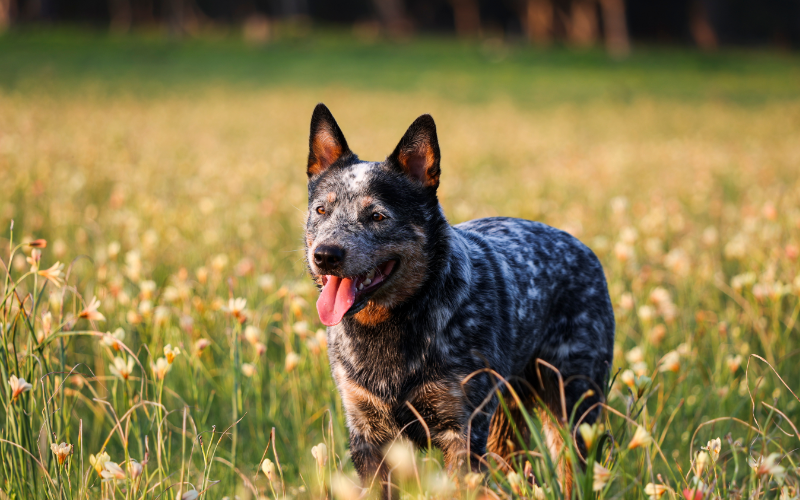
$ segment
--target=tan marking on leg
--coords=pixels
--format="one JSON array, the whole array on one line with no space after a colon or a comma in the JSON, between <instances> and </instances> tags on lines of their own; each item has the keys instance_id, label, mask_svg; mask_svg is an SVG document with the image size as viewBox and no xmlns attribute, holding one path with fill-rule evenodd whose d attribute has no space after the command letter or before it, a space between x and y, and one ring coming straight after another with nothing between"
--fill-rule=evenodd
<instances>
[{"instance_id":1,"label":"tan marking on leg","mask_svg":"<svg viewBox=\"0 0 800 500\"><path fill-rule=\"evenodd\" d=\"M508 407L511 418L510 420L503 408L499 404L490 422L490 426L489 435L487 441L487 451L494 453L500 456L510 465L512 459L512 455L516 449L517 435L514 429L514 425L519 426L522 421L523 423L522 415L514 399L509 396L503 399ZM518 426L518 428L521 432L524 429Z\"/></svg>"},{"instance_id":2,"label":"tan marking on leg","mask_svg":"<svg viewBox=\"0 0 800 500\"><path fill-rule=\"evenodd\" d=\"M557 462L557 473L560 481L563 494L565 498L571 498L572 494L574 480L572 466L568 456L564 439L561 433L562 427L557 423L544 411L540 410L541 419L543 423L543 429L546 445L554 462Z\"/></svg>"},{"instance_id":3,"label":"tan marking on leg","mask_svg":"<svg viewBox=\"0 0 800 500\"><path fill-rule=\"evenodd\" d=\"M468 441L466 435L466 424L469 414L467 403L459 382L463 378L458 374L452 374L448 379L425 383L413 391L409 400L418 412L421 407L432 408L438 417L459 423L460 428L452 428L440 430L430 429L432 442L442 450L446 467L450 470L457 470L467 463L468 458L467 453Z\"/></svg>"},{"instance_id":4,"label":"tan marking on leg","mask_svg":"<svg viewBox=\"0 0 800 500\"><path fill-rule=\"evenodd\" d=\"M335 370L335 377L345 410L347 414L349 427L370 442L380 444L392 439L397 435L398 430L391 413L391 407L359 384L349 379L343 369L337 366Z\"/></svg>"}]
</instances>

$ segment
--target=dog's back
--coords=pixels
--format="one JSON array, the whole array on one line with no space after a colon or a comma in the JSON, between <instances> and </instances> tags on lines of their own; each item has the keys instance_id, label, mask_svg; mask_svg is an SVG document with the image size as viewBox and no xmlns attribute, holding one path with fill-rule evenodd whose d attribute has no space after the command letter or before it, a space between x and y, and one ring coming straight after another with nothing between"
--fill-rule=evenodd
<instances>
[{"instance_id":1,"label":"dog's back","mask_svg":"<svg viewBox=\"0 0 800 500\"><path fill-rule=\"evenodd\" d=\"M490 296L495 296L499 307L495 315L498 319L484 318L484 322L494 323L501 358L510 357L510 367L499 370L506 375L521 375L532 356L558 366L564 378L579 375L589 378L585 383L576 382L568 392L576 392L578 397L594 383L595 393L602 390L613 358L614 317L602 266L592 251L571 235L541 223L518 219L498 217L470 221L455 226L458 235L470 244L473 269L488 281L485 285L472 284L476 301L490 300ZM503 360L497 359L492 362L493 367L504 367Z\"/></svg>"},{"instance_id":2,"label":"dog's back","mask_svg":"<svg viewBox=\"0 0 800 500\"><path fill-rule=\"evenodd\" d=\"M476 301L497 301L500 311L511 312L505 319L494 318L493 340L499 348L483 353L497 353L497 358L487 357L492 367L508 380L525 382L513 384L518 394L533 408L536 399L543 401L557 421L552 423L549 415L541 414L548 446L555 455L563 448L556 425L566 425L576 403L584 396L575 416L582 421L595 422L599 409L595 404L603 393L612 362L615 321L602 266L592 251L571 235L538 222L501 217L475 220L454 226L458 233L474 249L471 255L472 265L496 284L476 287ZM487 449L505 458L512 453L517 437L503 412L498 409L490 427ZM512 399L507 397L521 429L525 428ZM559 376L563 384L562 398Z\"/></svg>"}]
</instances>

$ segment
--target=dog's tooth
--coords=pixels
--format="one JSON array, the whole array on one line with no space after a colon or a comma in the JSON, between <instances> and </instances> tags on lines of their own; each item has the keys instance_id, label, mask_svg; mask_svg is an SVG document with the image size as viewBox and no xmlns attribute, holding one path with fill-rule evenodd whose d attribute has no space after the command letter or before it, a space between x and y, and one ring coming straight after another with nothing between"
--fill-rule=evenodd
<instances>
[{"instance_id":1,"label":"dog's tooth","mask_svg":"<svg viewBox=\"0 0 800 500\"><path fill-rule=\"evenodd\" d=\"M372 280L374 278L375 274L375 270L373 269L368 273L367 278L368 280Z\"/></svg>"},{"instance_id":2,"label":"dog's tooth","mask_svg":"<svg viewBox=\"0 0 800 500\"><path fill-rule=\"evenodd\" d=\"M373 281L369 278L365 280L364 279L363 285L365 286L369 286L372 282Z\"/></svg>"},{"instance_id":3,"label":"dog's tooth","mask_svg":"<svg viewBox=\"0 0 800 500\"><path fill-rule=\"evenodd\" d=\"M364 286L364 283L360 283L362 284L359 284L358 289L359 290L363 290Z\"/></svg>"}]
</instances>

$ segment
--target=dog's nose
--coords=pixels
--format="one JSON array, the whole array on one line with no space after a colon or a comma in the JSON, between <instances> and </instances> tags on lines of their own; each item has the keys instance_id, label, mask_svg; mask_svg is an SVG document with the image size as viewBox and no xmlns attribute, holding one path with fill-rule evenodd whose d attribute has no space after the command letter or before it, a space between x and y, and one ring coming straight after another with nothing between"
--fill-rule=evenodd
<instances>
[{"instance_id":1,"label":"dog's nose","mask_svg":"<svg viewBox=\"0 0 800 500\"><path fill-rule=\"evenodd\" d=\"M321 245L314 251L314 260L316 265L323 270L333 270L340 266L345 256L345 250L339 246L331 245Z\"/></svg>"}]
</instances>

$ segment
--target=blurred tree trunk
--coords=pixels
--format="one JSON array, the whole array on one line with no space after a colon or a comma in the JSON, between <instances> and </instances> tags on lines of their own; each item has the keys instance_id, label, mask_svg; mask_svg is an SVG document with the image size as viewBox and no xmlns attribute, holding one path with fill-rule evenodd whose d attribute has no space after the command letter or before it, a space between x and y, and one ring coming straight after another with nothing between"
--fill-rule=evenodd
<instances>
[{"instance_id":1,"label":"blurred tree trunk","mask_svg":"<svg viewBox=\"0 0 800 500\"><path fill-rule=\"evenodd\" d=\"M477 0L449 0L453 9L455 21L456 33L461 37L471 37L479 35L481 27L479 6Z\"/></svg>"},{"instance_id":2,"label":"blurred tree trunk","mask_svg":"<svg viewBox=\"0 0 800 500\"><path fill-rule=\"evenodd\" d=\"M4 31L10 26L11 22L11 7L12 0L0 0L0 32Z\"/></svg>"},{"instance_id":3,"label":"blurred tree trunk","mask_svg":"<svg viewBox=\"0 0 800 500\"><path fill-rule=\"evenodd\" d=\"M696 44L703 50L713 50L717 48L718 44L718 39L712 24L709 20L708 12L705 5L702 1L697 0L693 2L691 11L690 26L691 34Z\"/></svg>"},{"instance_id":4,"label":"blurred tree trunk","mask_svg":"<svg viewBox=\"0 0 800 500\"><path fill-rule=\"evenodd\" d=\"M605 43L607 51L614 57L620 58L627 56L630 52L630 44L626 21L625 8L624 0L600 0L605 36Z\"/></svg>"},{"instance_id":5,"label":"blurred tree trunk","mask_svg":"<svg viewBox=\"0 0 800 500\"><path fill-rule=\"evenodd\" d=\"M568 22L567 31L570 42L579 46L590 46L596 42L599 29L596 8L596 4L594 0L573 0L571 7L570 18Z\"/></svg>"},{"instance_id":6,"label":"blurred tree trunk","mask_svg":"<svg viewBox=\"0 0 800 500\"><path fill-rule=\"evenodd\" d=\"M188 34L196 32L199 24L198 13L195 7L193 0L167 0L167 20L170 34L178 38Z\"/></svg>"},{"instance_id":7,"label":"blurred tree trunk","mask_svg":"<svg viewBox=\"0 0 800 500\"><path fill-rule=\"evenodd\" d=\"M397 36L407 34L410 30L411 24L406 14L402 0L373 0L373 2L382 26L391 36Z\"/></svg>"},{"instance_id":8,"label":"blurred tree trunk","mask_svg":"<svg viewBox=\"0 0 800 500\"><path fill-rule=\"evenodd\" d=\"M132 8L130 0L109 0L108 6L111 19L110 22L110 27L113 32L126 32L130 29L132 20Z\"/></svg>"},{"instance_id":9,"label":"blurred tree trunk","mask_svg":"<svg viewBox=\"0 0 800 500\"><path fill-rule=\"evenodd\" d=\"M528 40L537 44L546 45L551 41L553 28L554 10L551 0L525 0L523 8L522 24L524 27Z\"/></svg>"}]
</instances>

